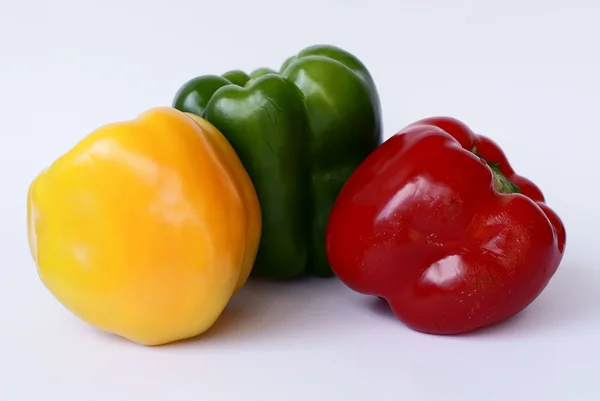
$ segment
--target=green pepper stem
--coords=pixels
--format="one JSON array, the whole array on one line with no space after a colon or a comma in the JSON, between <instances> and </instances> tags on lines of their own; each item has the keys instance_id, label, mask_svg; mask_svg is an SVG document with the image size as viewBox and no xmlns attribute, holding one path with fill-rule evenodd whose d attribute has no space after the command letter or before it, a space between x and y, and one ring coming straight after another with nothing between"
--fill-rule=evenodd
<instances>
[{"instance_id":1,"label":"green pepper stem","mask_svg":"<svg viewBox=\"0 0 600 401\"><path fill-rule=\"evenodd\" d=\"M522 193L519 187L513 183L500 171L499 164L491 162L484 158L476 152L477 150L475 146L472 151L475 155L483 159L491 169L493 176L493 185L495 190L500 193Z\"/></svg>"}]
</instances>

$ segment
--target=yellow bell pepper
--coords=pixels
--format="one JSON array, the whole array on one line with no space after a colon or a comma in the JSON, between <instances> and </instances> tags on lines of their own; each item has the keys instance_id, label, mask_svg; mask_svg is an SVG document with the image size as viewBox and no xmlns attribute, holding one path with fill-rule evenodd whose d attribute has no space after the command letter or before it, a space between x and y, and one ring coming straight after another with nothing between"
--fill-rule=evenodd
<instances>
[{"instance_id":1,"label":"yellow bell pepper","mask_svg":"<svg viewBox=\"0 0 600 401\"><path fill-rule=\"evenodd\" d=\"M165 107L150 109L133 120L106 125L92 132L55 161L35 178L29 187L27 212L29 245L43 285L73 314L97 328L145 345L159 345L196 336L204 332L214 324L232 297L246 282L254 263L261 235L261 213L258 198L250 178L230 144L215 127L200 117Z\"/></svg>"}]
</instances>

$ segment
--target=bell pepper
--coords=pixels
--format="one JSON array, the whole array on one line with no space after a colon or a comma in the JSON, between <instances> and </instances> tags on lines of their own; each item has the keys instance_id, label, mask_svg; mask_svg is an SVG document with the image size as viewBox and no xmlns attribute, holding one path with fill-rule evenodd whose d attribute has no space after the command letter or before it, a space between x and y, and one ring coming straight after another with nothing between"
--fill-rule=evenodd
<instances>
[{"instance_id":1,"label":"bell pepper","mask_svg":"<svg viewBox=\"0 0 600 401\"><path fill-rule=\"evenodd\" d=\"M408 327L419 332L444 335L465 333L501 322L519 313L538 297L558 269L566 247L566 232L562 220L546 203L543 193L534 183L514 171L501 148L491 138L476 134L461 121L447 117L432 117L415 122L388 139L357 168L343 188L332 209L326 235L326 249L333 271L350 288L359 293L378 296L388 303L396 317Z\"/></svg>"},{"instance_id":2,"label":"bell pepper","mask_svg":"<svg viewBox=\"0 0 600 401\"><path fill-rule=\"evenodd\" d=\"M260 205L251 181L234 150L218 130L204 119L167 107L147 110L133 120L105 125L93 131L55 161L32 181L27 194L27 214L29 246L41 280L54 297L72 313L97 328L143 345L159 345L199 335L214 324L232 297L246 282L257 252L261 230Z\"/></svg>"},{"instance_id":3,"label":"bell pepper","mask_svg":"<svg viewBox=\"0 0 600 401\"><path fill-rule=\"evenodd\" d=\"M220 75L203 75L187 81L177 92L173 102L174 108L201 116L216 126L231 143L254 183L262 210L262 237L252 276L287 278L303 275L329 277L333 275L325 251L325 230L330 209L346 179L367 155L381 143L382 132L379 97L374 82L366 68L355 56L337 47L319 45L309 47L284 61L279 71L263 67L248 74L240 70L233 70Z\"/></svg>"}]
</instances>

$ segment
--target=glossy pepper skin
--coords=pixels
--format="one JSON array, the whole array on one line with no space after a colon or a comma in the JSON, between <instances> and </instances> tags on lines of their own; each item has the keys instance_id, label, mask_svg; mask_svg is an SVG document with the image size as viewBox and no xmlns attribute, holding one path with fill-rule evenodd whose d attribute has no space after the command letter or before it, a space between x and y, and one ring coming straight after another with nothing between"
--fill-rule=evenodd
<instances>
[{"instance_id":1,"label":"glossy pepper skin","mask_svg":"<svg viewBox=\"0 0 600 401\"><path fill-rule=\"evenodd\" d=\"M344 187L333 208L327 230L327 251L333 270L344 283L357 292L379 296L387 301L397 318L416 331L434 334L457 334L471 331L503 321L524 309L541 293L558 268L565 250L566 236L564 225L558 215L546 205L543 194L535 184L514 172L501 149L490 138L474 134L463 122L447 117L433 117L411 124L386 141L357 168Z\"/></svg>"},{"instance_id":2,"label":"glossy pepper skin","mask_svg":"<svg viewBox=\"0 0 600 401\"><path fill-rule=\"evenodd\" d=\"M333 276L325 251L325 231L330 209L345 181L356 167L381 143L382 133L379 98L374 82L366 68L355 56L337 47L319 45L307 48L284 61L279 73L264 67L248 74L236 69L225 74L200 76L185 83L176 94L172 107L202 116L216 126L228 139L240 157L254 184L259 197L263 219L263 235L252 275L287 278L305 274L319 276Z\"/></svg>"},{"instance_id":3,"label":"glossy pepper skin","mask_svg":"<svg viewBox=\"0 0 600 401\"><path fill-rule=\"evenodd\" d=\"M260 209L257 196L250 179L233 149L217 129L206 121L170 108L154 108L129 121L107 124L89 134L37 176L30 185L27 197L28 238L32 256L43 284L72 313L95 327L144 345L158 345L196 336L213 325L234 293L244 285L250 273L258 247L261 230Z\"/></svg>"}]
</instances>

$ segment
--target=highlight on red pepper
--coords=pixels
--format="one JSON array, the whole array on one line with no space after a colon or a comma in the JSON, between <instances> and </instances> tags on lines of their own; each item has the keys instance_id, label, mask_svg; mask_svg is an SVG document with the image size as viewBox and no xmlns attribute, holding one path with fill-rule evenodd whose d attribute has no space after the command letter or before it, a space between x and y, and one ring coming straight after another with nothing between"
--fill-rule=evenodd
<instances>
[{"instance_id":1,"label":"highlight on red pepper","mask_svg":"<svg viewBox=\"0 0 600 401\"><path fill-rule=\"evenodd\" d=\"M514 171L501 148L490 138L476 134L461 121L447 117L432 117L412 123L384 142L354 171L338 196L329 218L326 235L326 251L333 271L348 287L360 293L377 296L387 301L396 317L412 330L433 334L460 334L501 322L517 314L534 301L545 288L559 267L565 251L566 233L562 220L546 203L543 193L533 182Z\"/></svg>"}]
</instances>

